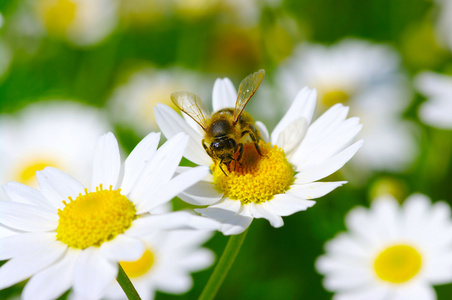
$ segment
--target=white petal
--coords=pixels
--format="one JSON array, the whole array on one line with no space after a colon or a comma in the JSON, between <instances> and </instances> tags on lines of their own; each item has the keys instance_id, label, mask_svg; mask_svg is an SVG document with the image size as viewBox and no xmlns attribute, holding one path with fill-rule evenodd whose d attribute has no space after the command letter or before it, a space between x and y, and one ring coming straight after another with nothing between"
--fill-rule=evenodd
<instances>
[{"instance_id":1,"label":"white petal","mask_svg":"<svg viewBox=\"0 0 452 300\"><path fill-rule=\"evenodd\" d=\"M215 230L219 228L218 222L189 213L185 211L175 212L157 215L153 215L142 217L134 221L131 227L127 231L127 236L139 237L151 234L156 230L190 229Z\"/></svg>"},{"instance_id":2,"label":"white petal","mask_svg":"<svg viewBox=\"0 0 452 300\"><path fill-rule=\"evenodd\" d=\"M16 256L22 256L30 251L37 244L47 243L45 242L52 243L56 238L56 233L49 233L21 233L6 237L0 239L0 260L6 260L12 258Z\"/></svg>"},{"instance_id":3,"label":"white petal","mask_svg":"<svg viewBox=\"0 0 452 300\"><path fill-rule=\"evenodd\" d=\"M189 137L183 133L179 133L170 139L163 145L158 150L152 158L147 163L145 167L130 194L130 198L136 205L146 201L150 193L154 192L163 185L167 184L173 176L179 164L188 141Z\"/></svg>"},{"instance_id":4,"label":"white petal","mask_svg":"<svg viewBox=\"0 0 452 300\"><path fill-rule=\"evenodd\" d=\"M274 198L263 203L263 204L268 211L274 214L281 216L287 216L297 212L305 210L310 207L312 207L316 202L311 200L306 200L292 194L285 193L287 194L279 194L274 196Z\"/></svg>"},{"instance_id":5,"label":"white petal","mask_svg":"<svg viewBox=\"0 0 452 300\"><path fill-rule=\"evenodd\" d=\"M271 140L272 144L281 145L277 143L280 139L279 135L284 132L287 127L295 121L302 119L302 123L310 124L315 107L317 94L318 93L314 90L306 87L299 91L295 99L285 115L278 124L273 131L271 135Z\"/></svg>"},{"instance_id":6,"label":"white petal","mask_svg":"<svg viewBox=\"0 0 452 300\"><path fill-rule=\"evenodd\" d=\"M251 214L254 218L264 218L268 220L273 227L278 228L283 226L284 224L283 220L282 220L281 216L274 214L266 209L265 205L261 204L257 204L251 203L249 205L249 210Z\"/></svg>"},{"instance_id":7,"label":"white petal","mask_svg":"<svg viewBox=\"0 0 452 300\"><path fill-rule=\"evenodd\" d=\"M126 195L130 192L138 178L145 167L148 160L150 160L155 153L157 149L160 139L160 133L155 133L151 132L138 144L130 154L126 160L124 164L124 173L123 180L121 184L121 189L123 194Z\"/></svg>"},{"instance_id":8,"label":"white petal","mask_svg":"<svg viewBox=\"0 0 452 300\"><path fill-rule=\"evenodd\" d=\"M370 284L372 285L363 286L359 289L355 289L345 292L338 293L333 296L333 300L379 300L386 299L392 295L390 290L388 286L379 285L375 284ZM329 282L325 278L324 283L325 288L329 290Z\"/></svg>"},{"instance_id":9,"label":"white petal","mask_svg":"<svg viewBox=\"0 0 452 300\"><path fill-rule=\"evenodd\" d=\"M292 158L291 158L294 162L301 163L306 155L313 152L318 145L328 141L327 139L328 135L338 127L345 119L348 113L348 107L345 107L341 104L337 104L332 107L326 112L322 115L311 125L309 127L302 142L299 147L295 151Z\"/></svg>"},{"instance_id":10,"label":"white petal","mask_svg":"<svg viewBox=\"0 0 452 300\"><path fill-rule=\"evenodd\" d=\"M209 174L210 168L207 166L200 166L191 169L191 170L178 175L169 181L169 182L154 190L152 193L148 194L147 201L146 200L141 203L137 207L138 214L145 211L149 211L158 206L164 203L168 202L187 188L190 187L198 182Z\"/></svg>"},{"instance_id":11,"label":"white petal","mask_svg":"<svg viewBox=\"0 0 452 300\"><path fill-rule=\"evenodd\" d=\"M240 201L227 199L223 199L220 203L210 206L204 209L196 209L194 210L204 216L211 218L220 222L221 223L221 227L220 231L227 235L241 234L251 223L253 219L245 207L242 206Z\"/></svg>"},{"instance_id":12,"label":"white petal","mask_svg":"<svg viewBox=\"0 0 452 300\"><path fill-rule=\"evenodd\" d=\"M437 298L436 293L433 287L428 284L424 283L417 282L410 285L407 285L402 288L398 289L395 292L394 299L407 300L415 299L430 300L436 300Z\"/></svg>"},{"instance_id":13,"label":"white petal","mask_svg":"<svg viewBox=\"0 0 452 300\"><path fill-rule=\"evenodd\" d=\"M183 268L192 272L194 272L202 270L212 265L215 260L215 256L213 252L211 250L205 249L197 249L196 252L186 255L178 262Z\"/></svg>"},{"instance_id":14,"label":"white petal","mask_svg":"<svg viewBox=\"0 0 452 300\"><path fill-rule=\"evenodd\" d=\"M308 183L313 182L328 176L335 172L339 169L354 156L357 151L362 147L363 141L361 140L356 142L341 152L335 155L329 159L321 163L316 165L312 165L306 168L300 170L300 172L296 175L298 183Z\"/></svg>"},{"instance_id":15,"label":"white petal","mask_svg":"<svg viewBox=\"0 0 452 300\"><path fill-rule=\"evenodd\" d=\"M67 201L69 196L74 199L81 193L84 191L83 185L75 179L69 175L57 169L50 167L46 167L44 170L36 172L36 176L43 194L46 198L52 202L54 206L61 209L64 208L63 200Z\"/></svg>"},{"instance_id":16,"label":"white petal","mask_svg":"<svg viewBox=\"0 0 452 300\"><path fill-rule=\"evenodd\" d=\"M10 182L3 186L3 189L9 198L13 201L18 203L29 204L35 205L52 211L56 211L58 209L49 200L45 198L41 191L17 182Z\"/></svg>"},{"instance_id":17,"label":"white petal","mask_svg":"<svg viewBox=\"0 0 452 300\"><path fill-rule=\"evenodd\" d=\"M301 198L306 199L315 199L323 196L329 193L338 187L348 182L342 181L340 182L316 182L305 184L298 184L296 183L289 188L288 193L293 194Z\"/></svg>"},{"instance_id":18,"label":"white petal","mask_svg":"<svg viewBox=\"0 0 452 300\"><path fill-rule=\"evenodd\" d=\"M74 273L74 292L83 297L88 299L93 298L100 298L110 284L114 281L117 276L118 270L118 264L111 262L104 258L96 248L91 247L81 251L81 252L76 262Z\"/></svg>"},{"instance_id":19,"label":"white petal","mask_svg":"<svg viewBox=\"0 0 452 300\"><path fill-rule=\"evenodd\" d=\"M234 108L237 98L237 93L230 79L226 78L222 79L219 78L215 81L213 89L212 96L213 111L215 112L221 109L226 108Z\"/></svg>"},{"instance_id":20,"label":"white petal","mask_svg":"<svg viewBox=\"0 0 452 300\"><path fill-rule=\"evenodd\" d=\"M340 233L335 236L335 238L325 243L324 247L327 253L333 256L337 256L350 257L351 260L362 262L363 261L369 260L369 256L373 254L369 250L370 247L366 240L364 240L360 237L354 237L347 233Z\"/></svg>"},{"instance_id":21,"label":"white petal","mask_svg":"<svg viewBox=\"0 0 452 300\"><path fill-rule=\"evenodd\" d=\"M199 205L201 206L206 205L210 205L217 202L222 198L223 194L218 192L216 188L214 182L210 181L203 180L190 187L186 189L181 193L177 196L184 201L193 205Z\"/></svg>"},{"instance_id":22,"label":"white petal","mask_svg":"<svg viewBox=\"0 0 452 300\"><path fill-rule=\"evenodd\" d=\"M143 242L139 239L132 237L130 237L124 234L120 234L110 241L103 243L100 248L100 252L108 259L114 261L135 261L139 259L143 254L145 250L145 246Z\"/></svg>"},{"instance_id":23,"label":"white petal","mask_svg":"<svg viewBox=\"0 0 452 300\"><path fill-rule=\"evenodd\" d=\"M29 248L27 252L25 252L18 256L16 256L4 264L0 269L0 290L8 287L28 278L38 272L46 268L57 260L63 255L67 248L61 242L55 241L50 241L46 240L41 243L34 244L33 248Z\"/></svg>"},{"instance_id":24,"label":"white petal","mask_svg":"<svg viewBox=\"0 0 452 300\"><path fill-rule=\"evenodd\" d=\"M56 299L62 295L66 291L72 287L75 263L80 251L71 249L69 248L63 258L48 268L36 274L29 280L24 289L22 295L23 299L37 300Z\"/></svg>"},{"instance_id":25,"label":"white petal","mask_svg":"<svg viewBox=\"0 0 452 300\"><path fill-rule=\"evenodd\" d=\"M308 143L309 136L307 136L305 140L294 153L290 159L291 162L297 166L297 169L305 168L311 165L322 163L324 161L348 147L353 141L362 128L358 118L351 118L342 122L328 132L325 132L323 138L312 143ZM310 149L310 151L306 150Z\"/></svg>"},{"instance_id":26,"label":"white petal","mask_svg":"<svg viewBox=\"0 0 452 300\"><path fill-rule=\"evenodd\" d=\"M93 169L91 191L95 191L98 186L102 184L104 189L108 189L111 185L114 190L117 186L119 176L121 169L121 163L119 149L117 141L114 135L110 132L99 138L96 145L93 163Z\"/></svg>"},{"instance_id":27,"label":"white petal","mask_svg":"<svg viewBox=\"0 0 452 300\"><path fill-rule=\"evenodd\" d=\"M191 161L199 165L208 165L212 164L212 160L207 154L202 145L203 136L198 132L189 126L187 124L182 117L169 107L163 104L158 104L154 109L156 122L158 123L159 127L163 133L168 139L181 132L184 132L190 136L190 140L184 156Z\"/></svg>"},{"instance_id":28,"label":"white petal","mask_svg":"<svg viewBox=\"0 0 452 300\"><path fill-rule=\"evenodd\" d=\"M307 121L303 117L295 120L291 123L286 126L284 130L281 131L275 144L282 148L290 160L292 152L297 148L304 137L308 127Z\"/></svg>"},{"instance_id":29,"label":"white petal","mask_svg":"<svg viewBox=\"0 0 452 300\"><path fill-rule=\"evenodd\" d=\"M260 122L261 121L256 121L255 123L256 127L259 131L263 140L267 143L270 141L270 138L268 130L264 123Z\"/></svg>"},{"instance_id":30,"label":"white petal","mask_svg":"<svg viewBox=\"0 0 452 300\"><path fill-rule=\"evenodd\" d=\"M0 222L4 225L19 230L35 232L55 230L58 225L58 215L42 208L32 205L23 204L9 201L0 201Z\"/></svg>"}]
</instances>

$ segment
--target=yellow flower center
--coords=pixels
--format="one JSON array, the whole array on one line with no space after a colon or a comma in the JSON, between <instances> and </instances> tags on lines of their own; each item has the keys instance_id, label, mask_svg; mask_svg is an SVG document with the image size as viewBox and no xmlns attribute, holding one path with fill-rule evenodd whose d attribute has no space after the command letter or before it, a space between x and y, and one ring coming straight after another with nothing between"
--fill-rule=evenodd
<instances>
[{"instance_id":1,"label":"yellow flower center","mask_svg":"<svg viewBox=\"0 0 452 300\"><path fill-rule=\"evenodd\" d=\"M58 35L65 35L69 27L76 17L77 7L76 3L70 0L42 0L37 3L37 12L48 31L53 34Z\"/></svg>"},{"instance_id":2,"label":"yellow flower center","mask_svg":"<svg viewBox=\"0 0 452 300\"><path fill-rule=\"evenodd\" d=\"M36 172L40 171L49 166L54 167L60 167L54 160L40 157L41 158L33 158L32 160L28 160L22 161L20 165L16 169L14 173L13 178L17 181L23 184L31 186L37 186L37 180L35 176Z\"/></svg>"},{"instance_id":3,"label":"yellow flower center","mask_svg":"<svg viewBox=\"0 0 452 300\"><path fill-rule=\"evenodd\" d=\"M143 254L142 257L135 261L130 262L122 261L120 263L125 272L129 277L130 278L136 278L141 276L145 274L150 270L154 263L154 255L152 251L148 248Z\"/></svg>"},{"instance_id":4,"label":"yellow flower center","mask_svg":"<svg viewBox=\"0 0 452 300\"><path fill-rule=\"evenodd\" d=\"M385 281L396 284L405 283L417 275L421 268L422 264L422 258L418 251L413 247L406 245L395 245L387 248L378 255L374 263L374 268L376 273L379 278Z\"/></svg>"},{"instance_id":5,"label":"yellow flower center","mask_svg":"<svg viewBox=\"0 0 452 300\"><path fill-rule=\"evenodd\" d=\"M118 234L122 234L131 226L132 222L136 217L136 209L132 202L123 195L120 194L120 190L112 190L111 185L109 190L103 190L102 185L93 192L88 193L85 188L85 195L80 194L75 200L69 197L70 202L62 201L65 205L64 209L58 211L59 219L59 223L57 229L57 239L71 247L79 249L84 249L91 246L99 246L104 242L114 239Z\"/></svg>"},{"instance_id":6,"label":"yellow flower center","mask_svg":"<svg viewBox=\"0 0 452 300\"><path fill-rule=\"evenodd\" d=\"M223 165L221 166L227 175L225 175L219 166L219 162L216 162L212 167L214 182L219 190L223 192L225 197L236 200L240 200L244 205L252 202L257 203L263 202L271 199L274 195L284 193L290 186L293 182L295 173L293 166L288 162L282 149L263 142L258 143L262 154L262 156L256 151L254 143L248 141L244 146L243 154L239 162L232 161L228 166ZM238 152L234 157L237 158Z\"/></svg>"},{"instance_id":7,"label":"yellow flower center","mask_svg":"<svg viewBox=\"0 0 452 300\"><path fill-rule=\"evenodd\" d=\"M322 101L323 105L327 107L330 107L338 103L344 103L348 101L350 96L349 95L349 94L341 90L333 90L326 92L323 96Z\"/></svg>"}]
</instances>

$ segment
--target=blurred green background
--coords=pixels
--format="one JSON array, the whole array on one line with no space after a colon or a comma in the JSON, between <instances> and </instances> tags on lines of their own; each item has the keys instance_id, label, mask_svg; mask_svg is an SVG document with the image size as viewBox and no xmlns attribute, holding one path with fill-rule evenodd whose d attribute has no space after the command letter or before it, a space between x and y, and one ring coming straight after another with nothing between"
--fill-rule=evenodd
<instances>
[{"instance_id":1,"label":"blurred green background","mask_svg":"<svg viewBox=\"0 0 452 300\"><path fill-rule=\"evenodd\" d=\"M237 87L241 79L260 68L266 69L266 82L271 87L275 80L275 69L290 55L295 46L306 41L327 44L332 44L346 37L355 37L391 45L401 54L403 67L411 78L420 71L428 69L452 75L452 55L435 41L434 22L438 9L434 2L423 0L322 0L250 1L249 5L254 9L254 17L240 16L244 8L233 9L222 1L166 1L162 13L157 10L157 1L152 1L150 14L130 9L134 1L112 1L111 5L118 6L117 22L109 34L92 45L78 45L59 34L36 34L22 30L21 19L31 19L35 9L24 0L0 1L0 11L3 16L3 25L0 29L0 41L8 47L11 60L0 80L0 113L13 114L31 103L51 99L70 99L103 109L110 114L114 130L126 152L130 151L144 135L126 124L115 122L115 118L106 106L114 91L135 70L150 67L157 71L176 67L202 74L206 79L202 88L208 91L205 101L209 102L214 79L218 77L229 77ZM372 196L379 192L386 180L394 184L401 199L414 192L423 192L435 201L442 199L452 204L452 132L424 126L417 118L417 108L425 99L416 93L402 117L419 125L419 156L408 170L401 172L374 172L364 185L356 185L343 172L333 177L351 182L319 200L312 209L284 218L285 225L278 229L272 228L266 220L258 219L254 220L238 257L219 292L216 299L328 299L333 295L323 289L321 276L315 271L314 261L323 251L323 243L345 228L343 217L355 205L368 206ZM249 113L274 126L281 117L284 110L278 109L278 99L273 99L275 105L262 108L250 102ZM193 274L195 285L191 291L181 296L158 293L156 299L194 299L199 295L213 268ZM218 233L206 245L220 256L228 238ZM452 284L435 287L439 299L450 299ZM17 295L22 285L0 291L0 298ZM179 200L174 200L175 208L188 207ZM259 102L259 91L252 101ZM194 87L193 92L201 92L199 87ZM0 57L5 57L7 52L0 52Z\"/></svg>"}]
</instances>

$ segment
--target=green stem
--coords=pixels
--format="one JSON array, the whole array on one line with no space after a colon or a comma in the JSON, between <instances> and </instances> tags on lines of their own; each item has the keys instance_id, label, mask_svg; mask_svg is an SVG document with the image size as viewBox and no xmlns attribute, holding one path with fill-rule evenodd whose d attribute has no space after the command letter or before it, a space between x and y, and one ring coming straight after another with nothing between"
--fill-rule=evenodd
<instances>
[{"instance_id":1,"label":"green stem","mask_svg":"<svg viewBox=\"0 0 452 300\"><path fill-rule=\"evenodd\" d=\"M141 300L141 299L135 288L123 269L119 263L118 264L118 272L117 281L120 285L129 300Z\"/></svg>"},{"instance_id":2,"label":"green stem","mask_svg":"<svg viewBox=\"0 0 452 300\"><path fill-rule=\"evenodd\" d=\"M214 298L223 282L237 255L242 245L247 233L248 229L240 234L231 236L222 255L215 268L198 300L210 300Z\"/></svg>"}]
</instances>

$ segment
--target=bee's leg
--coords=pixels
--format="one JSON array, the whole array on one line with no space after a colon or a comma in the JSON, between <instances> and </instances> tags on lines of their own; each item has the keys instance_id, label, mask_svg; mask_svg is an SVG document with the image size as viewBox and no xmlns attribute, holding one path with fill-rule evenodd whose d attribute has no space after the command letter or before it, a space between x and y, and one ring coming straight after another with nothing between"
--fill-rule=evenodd
<instances>
[{"instance_id":1,"label":"bee's leg","mask_svg":"<svg viewBox=\"0 0 452 300\"><path fill-rule=\"evenodd\" d=\"M249 129L242 132L242 137L247 134L250 136L255 146L256 150L260 156L267 156L263 154L262 153L258 144L260 140L262 140L258 132L253 125L250 124L248 127L249 127Z\"/></svg>"},{"instance_id":2,"label":"bee's leg","mask_svg":"<svg viewBox=\"0 0 452 300\"><path fill-rule=\"evenodd\" d=\"M208 146L207 147L204 141L204 138L202 141L202 145L208 155L212 158L213 158L213 156Z\"/></svg>"},{"instance_id":3,"label":"bee's leg","mask_svg":"<svg viewBox=\"0 0 452 300\"><path fill-rule=\"evenodd\" d=\"M223 157L220 161L219 166L221 170L224 174L226 176L228 176L225 172L222 167L223 161Z\"/></svg>"},{"instance_id":4,"label":"bee's leg","mask_svg":"<svg viewBox=\"0 0 452 300\"><path fill-rule=\"evenodd\" d=\"M240 162L240 160L243 154L243 150L244 148L243 143L239 143L238 146L239 154L236 160L234 161L237 161L241 166L242 164Z\"/></svg>"}]
</instances>

